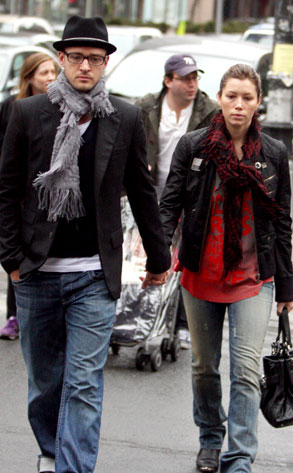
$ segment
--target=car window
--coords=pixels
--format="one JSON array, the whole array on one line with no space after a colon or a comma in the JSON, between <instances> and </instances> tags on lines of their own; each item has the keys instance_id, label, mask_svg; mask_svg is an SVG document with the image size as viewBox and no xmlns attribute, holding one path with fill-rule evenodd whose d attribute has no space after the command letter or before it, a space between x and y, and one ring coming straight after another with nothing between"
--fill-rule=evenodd
<instances>
[{"instance_id":1,"label":"car window","mask_svg":"<svg viewBox=\"0 0 293 473\"><path fill-rule=\"evenodd\" d=\"M250 33L245 39L247 41L251 41L258 44L266 46L271 46L273 43L273 35L261 34Z\"/></svg>"},{"instance_id":2,"label":"car window","mask_svg":"<svg viewBox=\"0 0 293 473\"><path fill-rule=\"evenodd\" d=\"M23 52L16 55L12 63L12 65L9 78L12 79L19 76L19 73L21 68L24 61L32 52Z\"/></svg>"},{"instance_id":3,"label":"car window","mask_svg":"<svg viewBox=\"0 0 293 473\"><path fill-rule=\"evenodd\" d=\"M21 32L29 31L37 33L47 33L47 31L44 27L37 23L29 23L25 24L20 24L18 30Z\"/></svg>"},{"instance_id":4,"label":"car window","mask_svg":"<svg viewBox=\"0 0 293 473\"><path fill-rule=\"evenodd\" d=\"M140 43L149 39L150 39L154 38L150 35L142 35L139 37L139 41Z\"/></svg>"}]
</instances>

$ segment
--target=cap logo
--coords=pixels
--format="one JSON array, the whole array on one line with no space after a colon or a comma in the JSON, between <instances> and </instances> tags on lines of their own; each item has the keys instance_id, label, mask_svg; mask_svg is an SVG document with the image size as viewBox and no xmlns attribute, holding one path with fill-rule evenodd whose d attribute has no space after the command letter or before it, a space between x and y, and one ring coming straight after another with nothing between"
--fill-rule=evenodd
<instances>
[{"instance_id":1,"label":"cap logo","mask_svg":"<svg viewBox=\"0 0 293 473\"><path fill-rule=\"evenodd\" d=\"M194 63L194 61L189 57L184 57L183 59L187 65L191 65L189 64L193 65Z\"/></svg>"}]
</instances>

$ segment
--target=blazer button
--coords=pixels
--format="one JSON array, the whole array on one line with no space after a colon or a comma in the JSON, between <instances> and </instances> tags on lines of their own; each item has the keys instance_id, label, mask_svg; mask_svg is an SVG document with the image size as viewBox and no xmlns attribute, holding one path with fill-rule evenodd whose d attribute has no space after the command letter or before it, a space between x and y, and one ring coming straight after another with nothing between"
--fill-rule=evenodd
<instances>
[{"instance_id":1,"label":"blazer button","mask_svg":"<svg viewBox=\"0 0 293 473\"><path fill-rule=\"evenodd\" d=\"M53 232L49 232L49 238L52 239L53 237Z\"/></svg>"}]
</instances>

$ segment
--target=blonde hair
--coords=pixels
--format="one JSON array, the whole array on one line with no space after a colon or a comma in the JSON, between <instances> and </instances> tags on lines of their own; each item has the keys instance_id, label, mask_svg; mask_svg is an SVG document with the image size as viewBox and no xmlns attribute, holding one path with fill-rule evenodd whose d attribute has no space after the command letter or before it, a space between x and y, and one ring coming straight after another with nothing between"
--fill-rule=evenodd
<instances>
[{"instance_id":1,"label":"blonde hair","mask_svg":"<svg viewBox=\"0 0 293 473\"><path fill-rule=\"evenodd\" d=\"M35 53L27 57L23 63L20 72L20 78L19 91L17 95L16 99L21 99L27 97L29 97L33 95L31 86L30 81L39 65L46 61L50 60L53 62L57 78L57 76L60 70L59 66L55 60L50 56L46 54L42 53Z\"/></svg>"},{"instance_id":2,"label":"blonde hair","mask_svg":"<svg viewBox=\"0 0 293 473\"><path fill-rule=\"evenodd\" d=\"M219 94L220 98L223 90L227 83L227 81L231 78L243 80L248 79L255 85L258 99L260 98L262 94L261 79L259 74L251 67L245 64L237 64L232 66L226 71L222 77L220 84Z\"/></svg>"}]
</instances>

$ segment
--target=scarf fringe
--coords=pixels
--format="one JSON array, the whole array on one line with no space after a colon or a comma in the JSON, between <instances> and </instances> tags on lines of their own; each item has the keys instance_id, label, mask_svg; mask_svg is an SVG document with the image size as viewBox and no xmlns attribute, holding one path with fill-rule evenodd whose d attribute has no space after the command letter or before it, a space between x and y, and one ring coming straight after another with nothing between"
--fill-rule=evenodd
<instances>
[{"instance_id":1,"label":"scarf fringe","mask_svg":"<svg viewBox=\"0 0 293 473\"><path fill-rule=\"evenodd\" d=\"M85 210L82 201L82 195L79 189L47 189L44 185L40 185L38 193L39 201L39 209L44 210L48 209L48 221L56 222L58 218L66 218L68 221L73 219L78 218L85 216Z\"/></svg>"}]
</instances>

